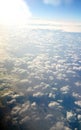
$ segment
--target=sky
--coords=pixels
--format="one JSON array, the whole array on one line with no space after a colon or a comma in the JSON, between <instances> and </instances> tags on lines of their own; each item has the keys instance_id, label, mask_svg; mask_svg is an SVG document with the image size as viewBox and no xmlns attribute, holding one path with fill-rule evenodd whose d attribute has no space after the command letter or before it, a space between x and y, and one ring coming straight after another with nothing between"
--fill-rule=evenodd
<instances>
[{"instance_id":1,"label":"sky","mask_svg":"<svg viewBox=\"0 0 81 130\"><path fill-rule=\"evenodd\" d=\"M23 18L24 20L30 17L34 18L43 19L57 20L64 21L81 21L81 0L4 0L0 0L0 21L5 22L5 21L7 22L12 21L10 22L17 21L19 22L22 21Z\"/></svg>"},{"instance_id":2,"label":"sky","mask_svg":"<svg viewBox=\"0 0 81 130\"><path fill-rule=\"evenodd\" d=\"M81 0L25 0L27 4L28 5L33 17L39 18L42 19L60 20L69 21L81 21Z\"/></svg>"},{"instance_id":3,"label":"sky","mask_svg":"<svg viewBox=\"0 0 81 130\"><path fill-rule=\"evenodd\" d=\"M31 16L31 11L29 9L28 3L27 5L24 0L0 0L0 23L6 24L4 23L9 24L13 24L18 23L18 24L22 22L24 22L30 18Z\"/></svg>"},{"instance_id":4,"label":"sky","mask_svg":"<svg viewBox=\"0 0 81 130\"><path fill-rule=\"evenodd\" d=\"M0 0L0 24L4 24L11 25L16 24L18 25L22 23L27 23L25 22L29 21L29 23L31 18L33 24L33 19L36 22L35 20L39 20L39 21L37 21L40 25L40 20L42 20L44 21L42 22L43 24L45 19L46 20L45 22L46 24L49 20L55 22L53 21L64 22L72 22L72 23L74 22L81 23L81 0L4 0ZM81 29L80 30L81 32Z\"/></svg>"},{"instance_id":5,"label":"sky","mask_svg":"<svg viewBox=\"0 0 81 130\"><path fill-rule=\"evenodd\" d=\"M79 27L79 22L81 19L80 12L81 14L81 0L0 0L0 23L5 24L12 28L6 28L0 25L0 87L0 109L2 113L0 113L1 117L0 116L0 128L2 123L4 127L0 129L3 129L6 127L6 130L18 130L22 129L23 130L71 130L73 129L80 130L81 126L81 22ZM64 23L66 22L61 23L60 21L74 21L78 21L77 25L72 22L69 26ZM21 25L29 20L28 24L23 24L26 26L21 26ZM17 24L18 25L20 24L19 29L18 26L10 26L10 24L13 25ZM54 19L60 22L54 23ZM68 128L72 126L72 129ZM12 123L14 128L12 128ZM7 129L7 124L9 129Z\"/></svg>"}]
</instances>

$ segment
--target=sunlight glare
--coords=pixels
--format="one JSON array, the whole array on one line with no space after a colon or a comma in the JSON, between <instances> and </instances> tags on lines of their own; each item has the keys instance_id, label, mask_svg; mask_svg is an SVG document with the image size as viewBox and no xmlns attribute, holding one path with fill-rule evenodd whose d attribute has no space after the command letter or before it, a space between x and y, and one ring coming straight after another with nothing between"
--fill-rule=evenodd
<instances>
[{"instance_id":1,"label":"sunlight glare","mask_svg":"<svg viewBox=\"0 0 81 130\"><path fill-rule=\"evenodd\" d=\"M28 5L23 1L25 0L0 0L0 23L5 24L15 24L24 22L28 20L31 16L31 11L30 13Z\"/></svg>"}]
</instances>

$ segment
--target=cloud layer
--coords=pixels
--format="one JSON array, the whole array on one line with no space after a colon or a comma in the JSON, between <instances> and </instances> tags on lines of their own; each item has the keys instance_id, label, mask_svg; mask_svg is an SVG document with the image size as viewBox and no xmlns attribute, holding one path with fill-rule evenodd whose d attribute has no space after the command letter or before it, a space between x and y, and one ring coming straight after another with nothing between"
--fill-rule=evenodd
<instances>
[{"instance_id":1,"label":"cloud layer","mask_svg":"<svg viewBox=\"0 0 81 130\"><path fill-rule=\"evenodd\" d=\"M26 26L21 28L17 27L12 29L11 28L7 30L6 37L0 37L1 47L8 56L3 60L0 57L0 106L2 117L1 121L5 124L11 124L10 121L12 122L12 126L18 127L18 130L22 129L23 130L60 130L58 129L65 130L69 130L78 128L81 122L81 65L81 33L70 33L59 30L39 29L31 29ZM3 112L5 108L5 113ZM1 35L4 33L0 33ZM6 40L3 39L6 38Z\"/></svg>"}]
</instances>

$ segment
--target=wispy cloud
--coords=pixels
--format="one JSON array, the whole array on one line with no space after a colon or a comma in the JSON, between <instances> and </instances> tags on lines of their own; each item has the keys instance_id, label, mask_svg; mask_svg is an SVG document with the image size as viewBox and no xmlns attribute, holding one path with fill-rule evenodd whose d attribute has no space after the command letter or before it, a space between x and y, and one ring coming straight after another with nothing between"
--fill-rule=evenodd
<instances>
[{"instance_id":1,"label":"wispy cloud","mask_svg":"<svg viewBox=\"0 0 81 130\"><path fill-rule=\"evenodd\" d=\"M61 0L44 0L45 5L46 4L58 5L63 1Z\"/></svg>"},{"instance_id":2,"label":"wispy cloud","mask_svg":"<svg viewBox=\"0 0 81 130\"><path fill-rule=\"evenodd\" d=\"M45 4L50 4L56 6L63 4L61 3L67 4L71 4L73 0L43 0Z\"/></svg>"},{"instance_id":3,"label":"wispy cloud","mask_svg":"<svg viewBox=\"0 0 81 130\"><path fill-rule=\"evenodd\" d=\"M27 28L29 28L33 29L31 28L36 29L43 29L56 30L61 30L67 32L81 32L81 22L71 21L61 21L49 20L35 19L30 19L28 24Z\"/></svg>"}]
</instances>

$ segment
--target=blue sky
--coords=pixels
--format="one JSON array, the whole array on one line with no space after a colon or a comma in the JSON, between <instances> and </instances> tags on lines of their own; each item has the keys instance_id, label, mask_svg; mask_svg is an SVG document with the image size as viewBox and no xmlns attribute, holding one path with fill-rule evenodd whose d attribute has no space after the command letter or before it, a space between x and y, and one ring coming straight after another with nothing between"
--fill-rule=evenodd
<instances>
[{"instance_id":1,"label":"blue sky","mask_svg":"<svg viewBox=\"0 0 81 130\"><path fill-rule=\"evenodd\" d=\"M68 21L73 22L79 22L80 24L81 20L81 0L0 0L0 24L6 24L10 25L14 24L25 23L29 21L30 21L31 18L42 20L54 21L54 19L57 23L57 21L61 22L59 21L70 22Z\"/></svg>"},{"instance_id":2,"label":"blue sky","mask_svg":"<svg viewBox=\"0 0 81 130\"><path fill-rule=\"evenodd\" d=\"M33 17L44 19L51 19L58 20L73 21L81 21L81 0L25 0L27 3L31 12Z\"/></svg>"}]
</instances>

